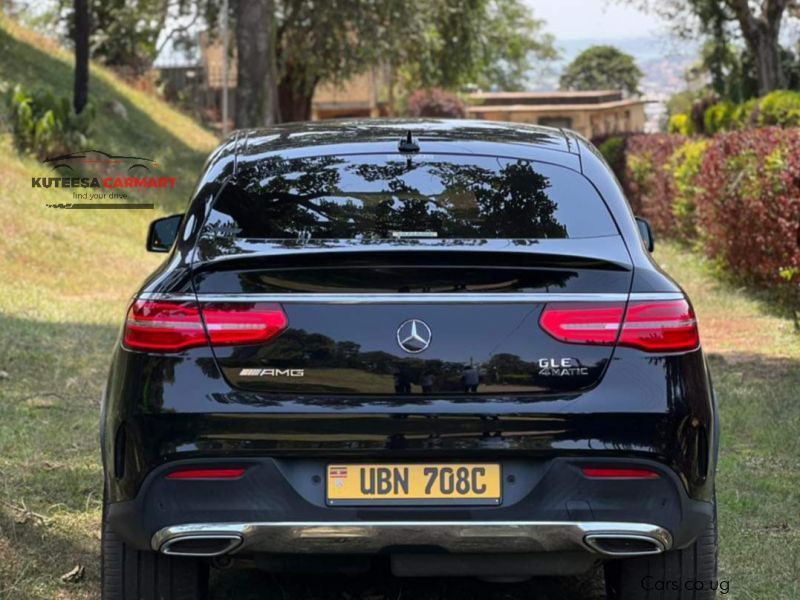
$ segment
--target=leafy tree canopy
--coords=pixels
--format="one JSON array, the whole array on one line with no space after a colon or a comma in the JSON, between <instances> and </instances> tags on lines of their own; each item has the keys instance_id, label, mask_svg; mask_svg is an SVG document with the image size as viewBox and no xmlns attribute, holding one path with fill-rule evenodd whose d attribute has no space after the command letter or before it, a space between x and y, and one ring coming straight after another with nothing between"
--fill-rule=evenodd
<instances>
[{"instance_id":1,"label":"leafy tree canopy","mask_svg":"<svg viewBox=\"0 0 800 600\"><path fill-rule=\"evenodd\" d=\"M711 44L704 52L703 60L710 74L714 91L725 96L729 89L742 90L752 83L746 79L754 74L758 94L762 95L787 85L789 74L783 64L786 57L780 45L780 35L783 22L787 14L800 15L800 0L617 0L657 14L666 20L677 34L687 38L705 37ZM747 54L735 58L740 64L731 66L730 44L746 46ZM731 85L730 75L736 76L738 67L741 77ZM748 73L748 61L752 64ZM789 72L796 67L788 66ZM736 101L735 92L731 99Z\"/></svg>"},{"instance_id":2,"label":"leafy tree canopy","mask_svg":"<svg viewBox=\"0 0 800 600\"><path fill-rule=\"evenodd\" d=\"M560 79L560 89L581 91L594 90L623 90L630 94L639 94L639 84L643 74L635 63L634 58L612 46L599 45L590 47L577 56L566 68Z\"/></svg>"},{"instance_id":3,"label":"leafy tree canopy","mask_svg":"<svg viewBox=\"0 0 800 600\"><path fill-rule=\"evenodd\" d=\"M544 22L533 17L530 8L518 0L417 0L417 26L408 44L403 49L401 60L397 61L408 87L439 87L454 89L470 84L486 89L513 91L524 89L529 78L541 65L557 57L552 36L544 31Z\"/></svg>"},{"instance_id":4,"label":"leafy tree canopy","mask_svg":"<svg viewBox=\"0 0 800 600\"><path fill-rule=\"evenodd\" d=\"M136 73L142 73L151 66L161 48L157 44L157 40L165 28L170 17L193 15L199 16L209 10L209 3L213 4L214 0L101 0L88 0L90 31L90 53L93 58L112 66L130 68ZM75 23L73 2L69 0L59 0L59 12L66 26L70 39L75 39Z\"/></svg>"},{"instance_id":5,"label":"leafy tree canopy","mask_svg":"<svg viewBox=\"0 0 800 600\"><path fill-rule=\"evenodd\" d=\"M394 78L406 89L431 88L457 89L470 83L485 88L522 89L534 66L556 57L552 36L543 33L543 23L533 18L529 9L519 0L330 0L322 3L305 0L275 0L276 52L281 110L284 120L306 119L315 86L324 82L341 82L376 65L390 65Z\"/></svg>"}]
</instances>

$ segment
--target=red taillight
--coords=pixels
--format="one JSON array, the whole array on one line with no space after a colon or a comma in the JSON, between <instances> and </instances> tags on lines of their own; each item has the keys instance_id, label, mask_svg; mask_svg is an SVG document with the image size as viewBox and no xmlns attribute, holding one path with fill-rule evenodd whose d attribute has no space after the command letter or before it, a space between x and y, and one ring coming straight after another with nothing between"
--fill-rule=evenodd
<instances>
[{"instance_id":1,"label":"red taillight","mask_svg":"<svg viewBox=\"0 0 800 600\"><path fill-rule=\"evenodd\" d=\"M629 303L626 311L623 303L586 304L580 303L556 303L547 305L540 318L540 327L555 339L568 343L583 344L612 345L616 341L619 345L637 348L649 352L672 352L692 350L699 345L699 337L694 313L686 300L671 300L667 301L633 301Z\"/></svg>"},{"instance_id":2,"label":"red taillight","mask_svg":"<svg viewBox=\"0 0 800 600\"><path fill-rule=\"evenodd\" d=\"M282 332L288 325L288 320L281 306L277 304L256 303L252 304L236 303L213 303L203 305L201 311L212 345L216 346L229 345L239 345L265 342Z\"/></svg>"},{"instance_id":3,"label":"red taillight","mask_svg":"<svg viewBox=\"0 0 800 600\"><path fill-rule=\"evenodd\" d=\"M600 479L655 479L660 478L659 473L650 469L640 468L606 468L584 467L581 470L585 477Z\"/></svg>"},{"instance_id":4,"label":"red taillight","mask_svg":"<svg viewBox=\"0 0 800 600\"><path fill-rule=\"evenodd\" d=\"M123 342L126 347L133 349L160 352L172 352L207 344L207 340L198 307L192 303L178 302L135 301L129 310L125 327Z\"/></svg>"},{"instance_id":5,"label":"red taillight","mask_svg":"<svg viewBox=\"0 0 800 600\"><path fill-rule=\"evenodd\" d=\"M620 325L624 311L624 303L590 304L575 303L571 304L558 304L547 304L540 318L540 325L547 333L558 340L570 343L612 345L617 339Z\"/></svg>"},{"instance_id":6,"label":"red taillight","mask_svg":"<svg viewBox=\"0 0 800 600\"><path fill-rule=\"evenodd\" d=\"M237 479L243 476L245 472L245 468L214 468L202 469L194 468L188 469L174 470L167 475L166 479L180 479L185 480L190 479L194 480L213 479Z\"/></svg>"},{"instance_id":7,"label":"red taillight","mask_svg":"<svg viewBox=\"0 0 800 600\"><path fill-rule=\"evenodd\" d=\"M692 350L699 346L699 336L696 319L692 309L684 299L676 301L646 302L631 302L628 307L619 342L622 345L638 348L650 352L668 352Z\"/></svg>"},{"instance_id":8,"label":"red taillight","mask_svg":"<svg viewBox=\"0 0 800 600\"><path fill-rule=\"evenodd\" d=\"M174 352L209 344L217 346L264 343L288 327L288 320L280 305L259 303L212 303L199 308L196 304L187 302L151 301L136 300L128 312L123 339L124 346L132 349L156 352Z\"/></svg>"}]
</instances>

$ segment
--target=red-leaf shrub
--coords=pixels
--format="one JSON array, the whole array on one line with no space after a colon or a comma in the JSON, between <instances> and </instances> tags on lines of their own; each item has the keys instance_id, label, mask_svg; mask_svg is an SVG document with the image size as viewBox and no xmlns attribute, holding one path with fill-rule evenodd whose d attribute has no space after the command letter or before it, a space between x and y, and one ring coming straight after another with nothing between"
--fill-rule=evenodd
<instances>
[{"instance_id":1,"label":"red-leaf shrub","mask_svg":"<svg viewBox=\"0 0 800 600\"><path fill-rule=\"evenodd\" d=\"M644 134L628 137L626 151L627 159L624 179L627 196L635 213L648 219L656 232L663 235L673 235L678 227L673 213L672 204L675 194L674 176L671 172L669 162L675 150L688 140L684 136L673 134Z\"/></svg>"},{"instance_id":2,"label":"red-leaf shrub","mask_svg":"<svg viewBox=\"0 0 800 600\"><path fill-rule=\"evenodd\" d=\"M418 90L410 94L407 99L407 105L406 110L407 116L414 117L466 118L466 109L464 103L454 94L438 88L433 88L428 90L424 89Z\"/></svg>"},{"instance_id":3,"label":"red-leaf shrub","mask_svg":"<svg viewBox=\"0 0 800 600\"><path fill-rule=\"evenodd\" d=\"M696 182L699 192L696 198L696 213L705 251L708 255L722 261L734 275L746 280L771 283L794 282L795 287L800 279L800 149L800 129L765 128L717 135L707 147Z\"/></svg>"}]
</instances>

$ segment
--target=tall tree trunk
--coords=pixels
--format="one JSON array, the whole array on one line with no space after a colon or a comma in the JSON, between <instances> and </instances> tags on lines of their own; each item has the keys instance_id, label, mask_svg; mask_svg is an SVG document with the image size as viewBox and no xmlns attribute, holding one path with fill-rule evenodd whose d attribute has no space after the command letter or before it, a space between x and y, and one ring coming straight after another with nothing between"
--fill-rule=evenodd
<instances>
[{"instance_id":1,"label":"tall tree trunk","mask_svg":"<svg viewBox=\"0 0 800 600\"><path fill-rule=\"evenodd\" d=\"M264 112L265 110L265 125L269 125L281 122L281 106L278 91L277 45L277 30L275 14L275 0L266 0L269 19L268 27L269 31L269 42L267 58L267 65L268 71Z\"/></svg>"},{"instance_id":2,"label":"tall tree trunk","mask_svg":"<svg viewBox=\"0 0 800 600\"><path fill-rule=\"evenodd\" d=\"M75 47L75 63L73 105L76 114L80 114L85 107L88 100L89 76L89 17L88 0L74 0L75 35L74 43Z\"/></svg>"},{"instance_id":3,"label":"tall tree trunk","mask_svg":"<svg viewBox=\"0 0 800 600\"><path fill-rule=\"evenodd\" d=\"M295 80L291 66L287 64L285 74L278 83L278 92L279 102L281 109L281 117L283 122L300 121L310 120L311 116L312 102L313 92L317 84L313 84L311 91L307 92L302 90L302 85L298 84Z\"/></svg>"},{"instance_id":4,"label":"tall tree trunk","mask_svg":"<svg viewBox=\"0 0 800 600\"><path fill-rule=\"evenodd\" d=\"M257 127L274 122L275 106L273 93L274 87L275 70L269 67L275 63L270 58L271 39L273 32L274 13L271 9L273 5L272 0L236 0L234 6L236 21L235 29L237 50L237 79L235 117L236 128Z\"/></svg>"},{"instance_id":5,"label":"tall tree trunk","mask_svg":"<svg viewBox=\"0 0 800 600\"><path fill-rule=\"evenodd\" d=\"M781 65L779 46L777 35L764 35L754 39L751 43L751 50L754 54L758 79L759 95L764 95L774 90L779 89L784 85L783 71Z\"/></svg>"},{"instance_id":6,"label":"tall tree trunk","mask_svg":"<svg viewBox=\"0 0 800 600\"><path fill-rule=\"evenodd\" d=\"M760 15L755 15L752 11L749 0L727 0L728 4L733 11L740 25L744 39L749 49L753 54L756 66L759 94L763 95L780 88L783 84L783 73L781 68L779 38L782 19L790 0L762 0Z\"/></svg>"}]
</instances>

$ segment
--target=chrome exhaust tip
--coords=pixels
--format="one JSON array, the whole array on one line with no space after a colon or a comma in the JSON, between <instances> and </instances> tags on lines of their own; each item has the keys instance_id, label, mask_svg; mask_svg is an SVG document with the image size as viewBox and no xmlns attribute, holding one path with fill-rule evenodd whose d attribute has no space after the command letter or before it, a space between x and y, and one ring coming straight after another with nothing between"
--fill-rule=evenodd
<instances>
[{"instance_id":1,"label":"chrome exhaust tip","mask_svg":"<svg viewBox=\"0 0 800 600\"><path fill-rule=\"evenodd\" d=\"M664 544L658 539L645 535L614 533L598 533L585 536L584 541L593 550L606 556L615 557L629 557L650 555L662 553L666 550Z\"/></svg>"},{"instance_id":2,"label":"chrome exhaust tip","mask_svg":"<svg viewBox=\"0 0 800 600\"><path fill-rule=\"evenodd\" d=\"M197 534L184 534L168 539L160 546L159 551L167 555L191 557L218 557L229 553L240 546L244 540L240 535L224 533L214 534L199 533Z\"/></svg>"}]
</instances>

